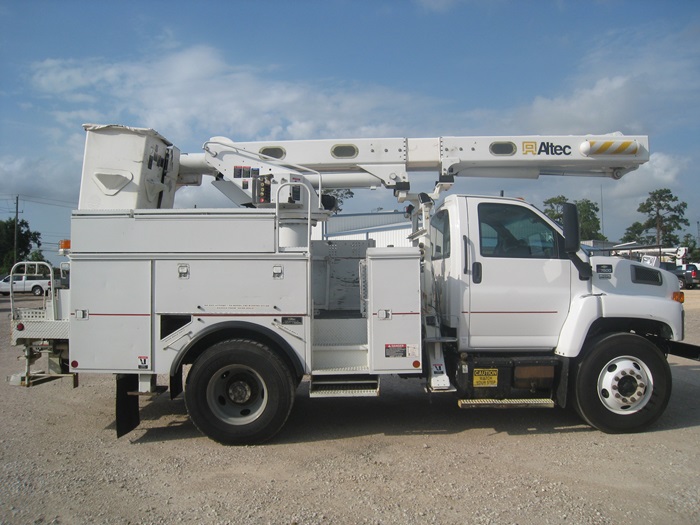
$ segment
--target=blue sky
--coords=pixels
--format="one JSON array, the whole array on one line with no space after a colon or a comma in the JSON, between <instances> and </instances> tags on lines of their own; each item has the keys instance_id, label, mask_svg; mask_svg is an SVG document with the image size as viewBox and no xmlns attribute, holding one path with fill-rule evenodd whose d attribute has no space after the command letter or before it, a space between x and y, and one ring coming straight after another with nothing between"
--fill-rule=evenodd
<instances>
[{"instance_id":1,"label":"blue sky","mask_svg":"<svg viewBox=\"0 0 700 525\"><path fill-rule=\"evenodd\" d=\"M454 189L459 192L519 196L537 205L558 194L602 202L604 234L616 241L631 223L644 218L635 210L651 191L666 186L688 204L689 232L697 236L700 217L700 185L697 180L700 128L700 2L623 1L410 0L182 1L14 1L0 0L0 209L3 219L14 215L14 195L20 195L21 216L43 237L47 256L56 248L51 243L70 236L70 210L77 202L84 139L83 122L116 123L156 129L184 152L197 152L209 137L223 134L235 140L300 139L403 136L624 133L650 135L651 162L620 180L543 178L535 181L462 179ZM348 202L345 212L398 208L389 191L377 190ZM214 189L184 189L177 205L227 205ZM434 177L426 177L427 190Z\"/></svg>"}]
</instances>

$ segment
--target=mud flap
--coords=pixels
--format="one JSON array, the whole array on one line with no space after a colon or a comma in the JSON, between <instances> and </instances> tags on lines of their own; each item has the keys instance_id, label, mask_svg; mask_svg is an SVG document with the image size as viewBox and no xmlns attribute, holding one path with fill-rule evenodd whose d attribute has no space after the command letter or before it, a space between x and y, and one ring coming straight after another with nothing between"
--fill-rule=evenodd
<instances>
[{"instance_id":1,"label":"mud flap","mask_svg":"<svg viewBox=\"0 0 700 525\"><path fill-rule=\"evenodd\" d=\"M170 396L171 400L176 398L179 394L183 392L182 369L179 369L175 375L170 375Z\"/></svg>"},{"instance_id":2,"label":"mud flap","mask_svg":"<svg viewBox=\"0 0 700 525\"><path fill-rule=\"evenodd\" d=\"M561 360L561 367L559 371L559 379L556 391L556 399L557 405L563 408L567 407L567 403L569 388L569 377L570 373L569 371L570 359L566 358Z\"/></svg>"},{"instance_id":3,"label":"mud flap","mask_svg":"<svg viewBox=\"0 0 700 525\"><path fill-rule=\"evenodd\" d=\"M139 397L135 395L129 395L130 392L137 392L139 387L138 374L116 374L116 430L118 438L134 430L140 424L139 403Z\"/></svg>"}]
</instances>

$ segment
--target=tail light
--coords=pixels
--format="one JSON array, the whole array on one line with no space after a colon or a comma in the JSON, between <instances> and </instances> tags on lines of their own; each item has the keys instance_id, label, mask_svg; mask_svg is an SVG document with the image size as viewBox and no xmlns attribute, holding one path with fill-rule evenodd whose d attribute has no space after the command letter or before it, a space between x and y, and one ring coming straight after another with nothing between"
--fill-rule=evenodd
<instances>
[{"instance_id":1,"label":"tail light","mask_svg":"<svg viewBox=\"0 0 700 525\"><path fill-rule=\"evenodd\" d=\"M697 278L697 271L695 270L691 270L691 276L693 279Z\"/></svg>"}]
</instances>

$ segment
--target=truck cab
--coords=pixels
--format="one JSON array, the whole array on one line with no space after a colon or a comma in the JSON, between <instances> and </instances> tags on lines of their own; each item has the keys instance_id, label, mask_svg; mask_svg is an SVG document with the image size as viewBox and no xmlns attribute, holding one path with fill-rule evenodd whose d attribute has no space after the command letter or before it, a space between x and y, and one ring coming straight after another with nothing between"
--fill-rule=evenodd
<instances>
[{"instance_id":1,"label":"truck cab","mask_svg":"<svg viewBox=\"0 0 700 525\"><path fill-rule=\"evenodd\" d=\"M439 324L446 371L460 398L459 406L575 406L584 419L597 428L611 432L634 431L646 426L658 417L658 410L668 402L671 375L661 352L668 353L672 342L683 338L682 302L675 276L643 264L615 257L588 256L578 248L578 224L565 230L534 207L517 199L451 195L437 208L430 220L429 278L433 279L435 314Z\"/></svg>"},{"instance_id":2,"label":"truck cab","mask_svg":"<svg viewBox=\"0 0 700 525\"><path fill-rule=\"evenodd\" d=\"M559 334L568 314L573 285L578 287L576 271L564 250L564 239L560 228L535 208L517 199L510 199L451 195L447 197L430 222L433 233L433 263L442 324L447 331L458 336L458 349L492 351L505 348L517 351L551 351L556 347Z\"/></svg>"},{"instance_id":3,"label":"truck cab","mask_svg":"<svg viewBox=\"0 0 700 525\"><path fill-rule=\"evenodd\" d=\"M561 227L534 207L518 199L449 195L430 221L433 242L432 259L441 323L445 331L457 337L459 350L489 352L503 351L556 352L571 357L577 356L583 342L581 335L567 336L564 329L574 320L590 327L597 318L608 318L608 324L614 324L616 319L645 319L651 307L661 321L658 332L677 337L683 333L679 324L681 304L676 302L666 306L668 313L654 306L660 299L668 297L677 284L660 272L637 263L614 257L587 257L582 251L576 255L586 260L591 269L591 277L583 276L566 251L564 233ZM594 319L581 319L573 307L580 302L596 303ZM624 312L612 306L623 300L627 303ZM626 301L631 294L637 301Z\"/></svg>"}]
</instances>

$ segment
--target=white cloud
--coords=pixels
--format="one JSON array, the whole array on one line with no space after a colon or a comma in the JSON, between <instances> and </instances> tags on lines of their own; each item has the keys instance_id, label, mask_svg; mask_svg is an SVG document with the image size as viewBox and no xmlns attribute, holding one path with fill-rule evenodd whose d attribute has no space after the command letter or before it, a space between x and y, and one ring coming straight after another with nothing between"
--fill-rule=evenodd
<instances>
[{"instance_id":1,"label":"white cloud","mask_svg":"<svg viewBox=\"0 0 700 525\"><path fill-rule=\"evenodd\" d=\"M108 63L98 61L46 60L33 66L34 87L46 96L51 96L64 103L79 104L80 110L66 110L53 114L62 125L73 126L86 115L97 115L115 122L133 122L137 125L154 127L173 140L195 140L200 143L211 135L222 134L240 140L267 138L313 138L335 136L365 136L394 134L405 129L416 114L406 115L405 107L424 108L417 112L426 112L436 102L378 86L346 84L328 85L279 80L274 75L275 66L263 69L230 65L218 50L205 46L198 46L169 54L156 60L146 59L138 62ZM111 108L109 113L92 108Z\"/></svg>"},{"instance_id":2,"label":"white cloud","mask_svg":"<svg viewBox=\"0 0 700 525\"><path fill-rule=\"evenodd\" d=\"M0 178L3 182L3 192L8 191L14 194L18 194L39 197L45 197L77 203L79 184L80 164L75 165L69 158L41 157L34 158L5 155L0 157ZM78 177L71 168L78 168Z\"/></svg>"},{"instance_id":3,"label":"white cloud","mask_svg":"<svg viewBox=\"0 0 700 525\"><path fill-rule=\"evenodd\" d=\"M615 186L611 193L613 197L622 198L632 195L636 196L664 187L679 191L678 185L680 176L690 163L690 159L686 157L681 157L660 153L652 153L649 162L643 165L637 170L623 177Z\"/></svg>"},{"instance_id":4,"label":"white cloud","mask_svg":"<svg viewBox=\"0 0 700 525\"><path fill-rule=\"evenodd\" d=\"M518 110L516 120L522 126L526 126L538 133L568 134L585 133L606 133L623 129L628 133L641 131L641 125L637 120L639 116L637 109L637 97L629 78L620 76L610 78L606 77L597 80L592 86L578 88L573 93L553 98L536 97L530 106Z\"/></svg>"},{"instance_id":5,"label":"white cloud","mask_svg":"<svg viewBox=\"0 0 700 525\"><path fill-rule=\"evenodd\" d=\"M574 75L562 82L566 87L557 94L550 96L539 95L519 107L501 108L478 106L463 111L459 118L470 133L524 133L559 134L604 133L616 131L654 135L671 132L682 127L696 128L700 117L700 106L697 101L700 84L700 39L692 25L685 30L666 27L646 27L620 30L613 34L606 34L581 46L585 53L578 58L579 64Z\"/></svg>"}]
</instances>

